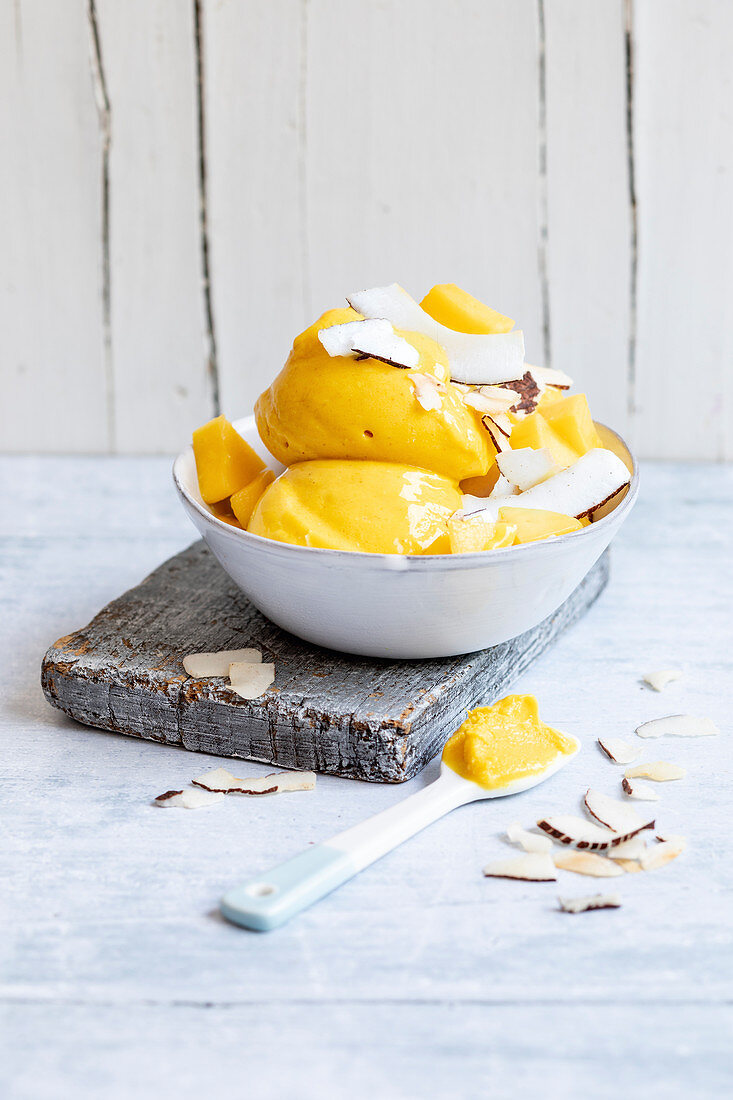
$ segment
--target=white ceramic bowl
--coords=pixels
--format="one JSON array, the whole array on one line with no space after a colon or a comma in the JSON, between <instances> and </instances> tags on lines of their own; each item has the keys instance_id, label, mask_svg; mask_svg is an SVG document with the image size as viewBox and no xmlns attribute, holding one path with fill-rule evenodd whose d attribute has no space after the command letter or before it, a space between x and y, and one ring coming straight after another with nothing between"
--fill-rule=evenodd
<instances>
[{"instance_id":1,"label":"white ceramic bowl","mask_svg":"<svg viewBox=\"0 0 733 1100\"><path fill-rule=\"evenodd\" d=\"M186 512L222 566L258 609L281 627L306 640L343 652L386 658L429 658L466 653L499 644L540 623L564 602L599 558L631 510L639 491L637 462L629 489L623 500L609 514L580 531L531 544L478 553L416 556L382 555L303 547L272 541L236 528L215 517L199 495L193 452L190 447L176 458L172 474ZM263 448L252 416L236 422L235 427L277 473L284 468ZM599 424L601 434L616 435Z\"/></svg>"}]
</instances>

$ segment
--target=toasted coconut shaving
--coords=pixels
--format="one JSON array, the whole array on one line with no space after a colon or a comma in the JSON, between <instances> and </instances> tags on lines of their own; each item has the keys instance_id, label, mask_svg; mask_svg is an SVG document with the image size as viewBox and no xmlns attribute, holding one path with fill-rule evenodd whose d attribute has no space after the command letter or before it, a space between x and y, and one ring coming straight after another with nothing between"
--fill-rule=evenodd
<instances>
[{"instance_id":1,"label":"toasted coconut shaving","mask_svg":"<svg viewBox=\"0 0 733 1100\"><path fill-rule=\"evenodd\" d=\"M553 858L555 865L558 869L595 877L612 877L624 874L623 870L615 862L594 853L585 851L571 851L558 852Z\"/></svg>"},{"instance_id":2,"label":"toasted coconut shaving","mask_svg":"<svg viewBox=\"0 0 733 1100\"><path fill-rule=\"evenodd\" d=\"M236 778L224 768L218 768L191 781L197 786L205 790L223 794L230 793L249 794L253 795L311 790L315 787L316 775L312 772L288 772L272 773L264 776L247 778Z\"/></svg>"},{"instance_id":3,"label":"toasted coconut shaving","mask_svg":"<svg viewBox=\"0 0 733 1100\"><path fill-rule=\"evenodd\" d=\"M626 803L609 797L589 787L585 796L585 805L589 813L602 824L616 833L625 833L632 832L644 826L645 820L634 808Z\"/></svg>"},{"instance_id":4,"label":"toasted coconut shaving","mask_svg":"<svg viewBox=\"0 0 733 1100\"><path fill-rule=\"evenodd\" d=\"M496 461L502 475L521 491L528 490L558 472L559 468L554 462L548 448L520 448L506 451L497 455Z\"/></svg>"},{"instance_id":5,"label":"toasted coconut shaving","mask_svg":"<svg viewBox=\"0 0 733 1100\"><path fill-rule=\"evenodd\" d=\"M243 699L251 700L264 694L275 680L275 666L271 663L265 663L257 665L239 662L229 665L230 688Z\"/></svg>"},{"instance_id":6,"label":"toasted coconut shaving","mask_svg":"<svg viewBox=\"0 0 733 1100\"><path fill-rule=\"evenodd\" d=\"M445 385L431 376L420 372L415 372L408 375L414 387L415 397L417 401L425 411L436 411L441 409L442 405L441 391L445 392Z\"/></svg>"},{"instance_id":7,"label":"toasted coconut shaving","mask_svg":"<svg viewBox=\"0 0 733 1100\"><path fill-rule=\"evenodd\" d=\"M544 367L540 367L528 365L531 373L539 385L542 385L563 390L569 389L573 384L573 379L563 371Z\"/></svg>"},{"instance_id":8,"label":"toasted coconut shaving","mask_svg":"<svg viewBox=\"0 0 733 1100\"><path fill-rule=\"evenodd\" d=\"M511 432L511 423L506 415L501 413L496 413L492 414L487 414L482 417L482 425L489 434L497 452L501 453L511 450L511 445L509 439Z\"/></svg>"},{"instance_id":9,"label":"toasted coconut shaving","mask_svg":"<svg viewBox=\"0 0 733 1100\"><path fill-rule=\"evenodd\" d=\"M639 756L641 749L628 743L621 739L617 738L599 738L598 743L600 747L605 754L613 763L621 765L629 764Z\"/></svg>"},{"instance_id":10,"label":"toasted coconut shaving","mask_svg":"<svg viewBox=\"0 0 733 1100\"><path fill-rule=\"evenodd\" d=\"M716 724L710 719L706 717L697 717L689 715L674 715L645 722L635 730L637 735L643 738L654 738L665 736L698 737L714 735L720 732Z\"/></svg>"},{"instance_id":11,"label":"toasted coconut shaving","mask_svg":"<svg viewBox=\"0 0 733 1100\"><path fill-rule=\"evenodd\" d=\"M665 761L656 761L640 764L626 770L624 774L626 779L646 778L656 782L663 782L683 779L686 775L686 770L678 765Z\"/></svg>"},{"instance_id":12,"label":"toasted coconut shaving","mask_svg":"<svg viewBox=\"0 0 733 1100\"><path fill-rule=\"evenodd\" d=\"M515 879L534 882L549 881L556 881L557 877L554 864L550 855L546 853L532 853L505 860L497 861L486 866L483 870L483 876Z\"/></svg>"},{"instance_id":13,"label":"toasted coconut shaving","mask_svg":"<svg viewBox=\"0 0 733 1100\"><path fill-rule=\"evenodd\" d=\"M579 817L568 815L559 815L542 819L537 822L538 827L562 844L582 850L597 851L605 851L624 842L644 829L653 828L654 822L644 823L639 827L624 833L616 833L592 824Z\"/></svg>"},{"instance_id":14,"label":"toasted coconut shaving","mask_svg":"<svg viewBox=\"0 0 733 1100\"><path fill-rule=\"evenodd\" d=\"M660 795L648 784L635 780L631 780L625 777L622 779L622 787L626 795L630 798L645 801L656 801L660 800Z\"/></svg>"},{"instance_id":15,"label":"toasted coconut shaving","mask_svg":"<svg viewBox=\"0 0 733 1100\"><path fill-rule=\"evenodd\" d=\"M683 674L681 670L677 669L668 669L648 673L643 676L643 681L655 691L660 692L670 683L679 680Z\"/></svg>"},{"instance_id":16,"label":"toasted coconut shaving","mask_svg":"<svg viewBox=\"0 0 733 1100\"><path fill-rule=\"evenodd\" d=\"M168 791L154 799L154 804L159 806L176 808L197 809L206 807L221 801L225 795L220 793L203 790L185 790L181 791Z\"/></svg>"},{"instance_id":17,"label":"toasted coconut shaving","mask_svg":"<svg viewBox=\"0 0 733 1100\"><path fill-rule=\"evenodd\" d=\"M609 858L619 861L632 860L638 860L643 852L646 850L646 839L642 834L638 834L627 841L610 850L608 854Z\"/></svg>"},{"instance_id":18,"label":"toasted coconut shaving","mask_svg":"<svg viewBox=\"0 0 733 1100\"><path fill-rule=\"evenodd\" d=\"M647 871L657 869L664 866L682 854L686 847L686 843L681 837L676 840L664 841L647 850L639 860L642 870Z\"/></svg>"},{"instance_id":19,"label":"toasted coconut shaving","mask_svg":"<svg viewBox=\"0 0 733 1100\"><path fill-rule=\"evenodd\" d=\"M259 650L252 648L246 648L237 650L228 650L217 652L192 653L185 656L182 661L185 670L188 676L198 679L219 676L228 676L230 664L237 662L252 664L257 664L261 662L263 656Z\"/></svg>"},{"instance_id":20,"label":"toasted coconut shaving","mask_svg":"<svg viewBox=\"0 0 733 1100\"><path fill-rule=\"evenodd\" d=\"M510 842L518 845L523 848L525 852L532 853L547 853L551 851L553 847L553 841L547 836L540 835L524 829L520 823L516 822L509 825L506 831L507 838Z\"/></svg>"},{"instance_id":21,"label":"toasted coconut shaving","mask_svg":"<svg viewBox=\"0 0 733 1100\"><path fill-rule=\"evenodd\" d=\"M598 894L596 895L574 898L558 898L560 910L569 913L578 913L604 909L620 908L622 903L618 894Z\"/></svg>"}]
</instances>

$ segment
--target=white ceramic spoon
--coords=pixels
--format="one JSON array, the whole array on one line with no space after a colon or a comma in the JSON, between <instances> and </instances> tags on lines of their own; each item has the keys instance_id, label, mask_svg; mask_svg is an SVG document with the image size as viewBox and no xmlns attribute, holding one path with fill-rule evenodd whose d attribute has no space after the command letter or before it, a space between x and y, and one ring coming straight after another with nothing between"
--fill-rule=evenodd
<instances>
[{"instance_id":1,"label":"white ceramic spoon","mask_svg":"<svg viewBox=\"0 0 733 1100\"><path fill-rule=\"evenodd\" d=\"M331 892L337 887L415 834L455 808L475 801L507 796L532 788L555 773L577 753L581 743L576 742L575 752L561 756L541 773L515 781L499 789L487 789L461 777L443 762L437 780L395 805L280 864L269 872L231 890L221 899L220 910L227 919L241 926L258 931L270 931Z\"/></svg>"}]
</instances>

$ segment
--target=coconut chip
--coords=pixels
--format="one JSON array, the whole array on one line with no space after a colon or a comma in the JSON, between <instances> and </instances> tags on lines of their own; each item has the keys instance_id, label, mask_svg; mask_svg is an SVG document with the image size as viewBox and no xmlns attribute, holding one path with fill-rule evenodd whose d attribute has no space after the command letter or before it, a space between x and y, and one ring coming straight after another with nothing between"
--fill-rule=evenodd
<instances>
[{"instance_id":1,"label":"coconut chip","mask_svg":"<svg viewBox=\"0 0 733 1100\"><path fill-rule=\"evenodd\" d=\"M665 761L654 761L656 762L643 763L627 769L624 774L625 779L646 778L656 782L663 782L682 779L686 776L686 770L678 765Z\"/></svg>"},{"instance_id":2,"label":"coconut chip","mask_svg":"<svg viewBox=\"0 0 733 1100\"><path fill-rule=\"evenodd\" d=\"M496 460L501 474L521 491L525 491L542 482L559 471L558 467L547 448L534 449L529 447L510 450L498 455Z\"/></svg>"},{"instance_id":3,"label":"coconut chip","mask_svg":"<svg viewBox=\"0 0 733 1100\"><path fill-rule=\"evenodd\" d=\"M558 869L595 877L612 877L624 874L623 870L617 863L599 855L585 851L571 851L558 852L553 858L555 865Z\"/></svg>"},{"instance_id":4,"label":"coconut chip","mask_svg":"<svg viewBox=\"0 0 733 1100\"><path fill-rule=\"evenodd\" d=\"M506 478L500 473L498 478L487 499L496 500L501 499L503 500L516 494L516 487Z\"/></svg>"},{"instance_id":5,"label":"coconut chip","mask_svg":"<svg viewBox=\"0 0 733 1100\"><path fill-rule=\"evenodd\" d=\"M681 670L675 669L668 669L647 673L642 678L645 683L655 691L660 692L670 683L679 680L683 674Z\"/></svg>"},{"instance_id":6,"label":"coconut chip","mask_svg":"<svg viewBox=\"0 0 733 1100\"><path fill-rule=\"evenodd\" d=\"M624 858L616 861L621 868L627 873L636 873L641 871L641 867L639 861L636 859L630 859Z\"/></svg>"},{"instance_id":7,"label":"coconut chip","mask_svg":"<svg viewBox=\"0 0 733 1100\"><path fill-rule=\"evenodd\" d=\"M621 765L629 764L639 756L641 749L626 742L619 738L608 738L602 739L598 738L598 743L600 747L605 754L613 763Z\"/></svg>"},{"instance_id":8,"label":"coconut chip","mask_svg":"<svg viewBox=\"0 0 733 1100\"><path fill-rule=\"evenodd\" d=\"M537 822L538 827L562 844L581 849L596 851L601 851L617 846L643 830L654 826L651 821L624 833L617 833L590 823L579 817L568 815L558 815L542 819Z\"/></svg>"},{"instance_id":9,"label":"coconut chip","mask_svg":"<svg viewBox=\"0 0 733 1100\"><path fill-rule=\"evenodd\" d=\"M482 418L482 425L488 433L497 452L501 453L509 451L511 447L509 440L512 428L511 422L506 414L500 413L485 414Z\"/></svg>"},{"instance_id":10,"label":"coconut chip","mask_svg":"<svg viewBox=\"0 0 733 1100\"><path fill-rule=\"evenodd\" d=\"M429 375L418 372L407 375L413 384L416 400L425 411L436 411L442 408L442 401L441 390L445 391L445 385Z\"/></svg>"},{"instance_id":11,"label":"coconut chip","mask_svg":"<svg viewBox=\"0 0 733 1100\"><path fill-rule=\"evenodd\" d=\"M360 358L373 358L396 367L410 369L417 366L420 358L418 350L406 340L397 334L389 321L384 319L366 319L353 321L319 330L318 337L321 343L331 357L355 355Z\"/></svg>"},{"instance_id":12,"label":"coconut chip","mask_svg":"<svg viewBox=\"0 0 733 1100\"><path fill-rule=\"evenodd\" d=\"M614 848L609 850L608 857L619 862L638 860L643 852L646 851L646 839L641 833Z\"/></svg>"},{"instance_id":13,"label":"coconut chip","mask_svg":"<svg viewBox=\"0 0 733 1100\"><path fill-rule=\"evenodd\" d=\"M686 843L681 837L674 840L664 841L647 850L639 860L641 869L646 871L660 868L678 857L686 849Z\"/></svg>"},{"instance_id":14,"label":"coconut chip","mask_svg":"<svg viewBox=\"0 0 733 1100\"><path fill-rule=\"evenodd\" d=\"M553 843L550 837L537 834L524 829L520 823L516 822L509 825L506 831L506 836L510 842L518 845L523 848L525 852L532 853L546 853L551 851L553 847Z\"/></svg>"},{"instance_id":15,"label":"coconut chip","mask_svg":"<svg viewBox=\"0 0 733 1100\"><path fill-rule=\"evenodd\" d=\"M637 735L643 738L656 738L666 735L688 737L694 737L714 735L720 732L716 724L710 718L685 715L673 715L645 722L635 730Z\"/></svg>"},{"instance_id":16,"label":"coconut chip","mask_svg":"<svg viewBox=\"0 0 733 1100\"><path fill-rule=\"evenodd\" d=\"M599 894L595 895L575 898L558 898L560 910L569 913L578 913L597 910L621 907L621 898L616 894L610 894L606 895Z\"/></svg>"},{"instance_id":17,"label":"coconut chip","mask_svg":"<svg viewBox=\"0 0 733 1100\"><path fill-rule=\"evenodd\" d=\"M569 389L573 384L572 378L564 372L556 369L534 366L527 364L529 370L539 385L564 390Z\"/></svg>"},{"instance_id":18,"label":"coconut chip","mask_svg":"<svg viewBox=\"0 0 733 1100\"><path fill-rule=\"evenodd\" d=\"M659 794L648 784L641 782L629 780L625 776L622 780L622 787L626 795L630 798L645 801L656 801L660 800Z\"/></svg>"},{"instance_id":19,"label":"coconut chip","mask_svg":"<svg viewBox=\"0 0 733 1100\"><path fill-rule=\"evenodd\" d=\"M593 817L615 833L629 833L644 827L645 819L628 803L611 798L593 789L588 789L584 800L586 808Z\"/></svg>"},{"instance_id":20,"label":"coconut chip","mask_svg":"<svg viewBox=\"0 0 733 1100\"><path fill-rule=\"evenodd\" d=\"M262 655L259 650L252 648L246 648L237 650L228 650L217 652L210 652L192 653L185 656L182 661L185 670L188 676L199 679L218 676L227 677L230 665L235 662L253 664L261 663Z\"/></svg>"},{"instance_id":21,"label":"coconut chip","mask_svg":"<svg viewBox=\"0 0 733 1100\"><path fill-rule=\"evenodd\" d=\"M595 448L588 451L569 467L520 494L516 502L517 507L554 511L580 519L601 507L621 492L629 484L630 474L623 462L612 451L602 448Z\"/></svg>"},{"instance_id":22,"label":"coconut chip","mask_svg":"<svg viewBox=\"0 0 733 1100\"><path fill-rule=\"evenodd\" d=\"M229 667L230 688L242 698L249 700L259 697L265 693L274 681L275 677L275 667L273 663L265 663L256 665L242 662L234 662Z\"/></svg>"},{"instance_id":23,"label":"coconut chip","mask_svg":"<svg viewBox=\"0 0 733 1100\"><path fill-rule=\"evenodd\" d=\"M483 876L515 879L536 882L557 880L554 863L551 856L546 853L532 853L505 860L497 861L486 866L483 870Z\"/></svg>"},{"instance_id":24,"label":"coconut chip","mask_svg":"<svg viewBox=\"0 0 733 1100\"><path fill-rule=\"evenodd\" d=\"M225 795L207 790L183 790L181 791L168 791L156 798L153 803L157 806L192 809L204 808L221 801Z\"/></svg>"},{"instance_id":25,"label":"coconut chip","mask_svg":"<svg viewBox=\"0 0 733 1100\"><path fill-rule=\"evenodd\" d=\"M312 772L289 772L271 773L265 776L246 778L236 778L224 768L219 768L192 780L193 784L206 790L223 794L230 793L239 793L253 795L311 790L315 787L316 775Z\"/></svg>"}]
</instances>

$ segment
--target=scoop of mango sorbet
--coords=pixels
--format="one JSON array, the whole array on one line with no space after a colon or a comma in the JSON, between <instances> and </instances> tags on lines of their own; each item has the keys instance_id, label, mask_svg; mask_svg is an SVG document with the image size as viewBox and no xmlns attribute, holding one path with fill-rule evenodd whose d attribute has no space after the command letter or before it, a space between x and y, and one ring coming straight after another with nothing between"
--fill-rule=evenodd
<instances>
[{"instance_id":1,"label":"scoop of mango sorbet","mask_svg":"<svg viewBox=\"0 0 733 1100\"><path fill-rule=\"evenodd\" d=\"M376 360L329 355L317 337L321 329L359 319L359 314L350 309L329 310L297 338L284 367L254 406L259 435L271 454L286 466L314 459L346 459L406 463L457 480L486 474L496 451L474 410L464 404L460 391L449 385L444 389L440 411L426 411L417 403L410 373ZM423 334L398 331L421 355L417 370L446 382L448 375L446 354L436 342Z\"/></svg>"},{"instance_id":2,"label":"scoop of mango sorbet","mask_svg":"<svg viewBox=\"0 0 733 1100\"><path fill-rule=\"evenodd\" d=\"M503 788L516 781L539 775L557 763L559 758L574 756L580 746L577 739L552 728L540 720L537 699L531 695L509 695L491 706L474 709L444 747L442 761L459 775L487 789Z\"/></svg>"}]
</instances>

